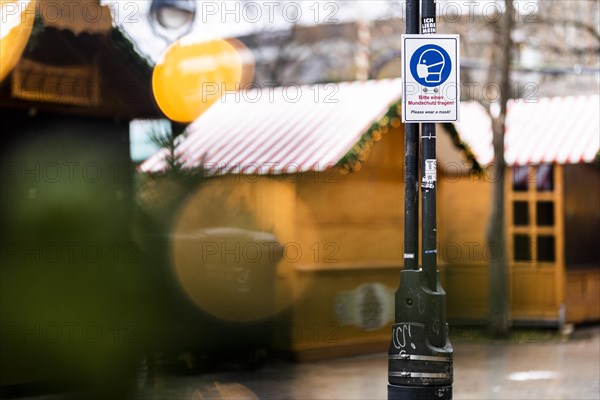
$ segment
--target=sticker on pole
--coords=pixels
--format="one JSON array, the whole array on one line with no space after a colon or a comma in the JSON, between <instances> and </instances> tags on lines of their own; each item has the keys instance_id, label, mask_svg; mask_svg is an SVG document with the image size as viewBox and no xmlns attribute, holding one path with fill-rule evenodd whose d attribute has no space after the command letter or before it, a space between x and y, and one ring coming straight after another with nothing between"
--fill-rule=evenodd
<instances>
[{"instance_id":1,"label":"sticker on pole","mask_svg":"<svg viewBox=\"0 0 600 400\"><path fill-rule=\"evenodd\" d=\"M459 86L460 78L459 35L402 35L403 77L403 96L402 121L410 123L433 122L459 122L460 93Z\"/></svg>"}]
</instances>

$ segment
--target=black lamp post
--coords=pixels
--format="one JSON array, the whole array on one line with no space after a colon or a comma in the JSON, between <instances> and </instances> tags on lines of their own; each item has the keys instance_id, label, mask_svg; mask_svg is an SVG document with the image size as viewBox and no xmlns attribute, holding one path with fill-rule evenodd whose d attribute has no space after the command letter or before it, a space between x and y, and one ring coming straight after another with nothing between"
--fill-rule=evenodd
<instances>
[{"instance_id":1,"label":"black lamp post","mask_svg":"<svg viewBox=\"0 0 600 400\"><path fill-rule=\"evenodd\" d=\"M422 253L423 266L419 269L418 237L419 124L406 123L405 132L405 176L404 269L401 273L401 283L395 295L395 321L392 332L392 338L388 353L388 400L415 400L452 399L453 365L453 350L448 338L448 327L446 321L446 295L440 284L436 263L437 254L436 245L436 181L428 181L422 188ZM421 131L422 151L421 157L423 164L436 159L436 124L424 123ZM420 22L419 0L406 0L406 20L407 34L420 34ZM422 22L436 17L434 0L422 0Z\"/></svg>"}]
</instances>

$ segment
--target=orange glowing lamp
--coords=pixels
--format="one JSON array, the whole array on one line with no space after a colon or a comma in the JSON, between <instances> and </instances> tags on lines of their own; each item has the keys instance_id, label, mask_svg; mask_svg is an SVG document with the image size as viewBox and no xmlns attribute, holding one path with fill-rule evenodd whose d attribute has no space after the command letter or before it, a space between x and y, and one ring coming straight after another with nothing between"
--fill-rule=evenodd
<instances>
[{"instance_id":1,"label":"orange glowing lamp","mask_svg":"<svg viewBox=\"0 0 600 400\"><path fill-rule=\"evenodd\" d=\"M35 15L35 6L36 0L0 0L0 82L6 77L18 62L26 46L32 31Z\"/></svg>"},{"instance_id":2,"label":"orange glowing lamp","mask_svg":"<svg viewBox=\"0 0 600 400\"><path fill-rule=\"evenodd\" d=\"M250 52L241 43L230 40L216 39L200 42L189 35L175 42L167 49L153 70L152 85L155 98L158 105L164 114L171 120L183 123L189 123L197 118L226 93L241 90L251 80L253 73L253 62L250 56Z\"/></svg>"}]
</instances>

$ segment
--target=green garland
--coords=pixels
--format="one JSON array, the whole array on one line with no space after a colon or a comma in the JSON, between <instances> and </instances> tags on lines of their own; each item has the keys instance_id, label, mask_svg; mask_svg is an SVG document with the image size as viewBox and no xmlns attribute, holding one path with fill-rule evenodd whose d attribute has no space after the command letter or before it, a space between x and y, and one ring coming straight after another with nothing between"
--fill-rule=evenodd
<instances>
[{"instance_id":1,"label":"green garland","mask_svg":"<svg viewBox=\"0 0 600 400\"><path fill-rule=\"evenodd\" d=\"M385 115L371 125L369 129L364 133L355 145L347 152L345 156L340 159L336 165L342 172L357 171L359 170L361 161L364 161L365 154L368 154L373 144L381 139L380 135L387 132L392 124L393 119L401 120L399 111L401 104L400 100L391 105Z\"/></svg>"},{"instance_id":2,"label":"green garland","mask_svg":"<svg viewBox=\"0 0 600 400\"><path fill-rule=\"evenodd\" d=\"M361 162L365 161L374 143L381 139L381 135L387 133L391 127L396 128L400 126L401 114L401 100L392 104L384 116L372 124L353 147L336 164L341 173L358 172L361 168ZM475 174L479 175L483 172L483 168L468 145L460 139L460 135L453 123L443 123L442 125L451 138L454 145L463 152L468 162L471 162L471 169Z\"/></svg>"},{"instance_id":3,"label":"green garland","mask_svg":"<svg viewBox=\"0 0 600 400\"><path fill-rule=\"evenodd\" d=\"M36 7L35 15L31 33L28 41L24 51L24 55L30 55L35 49L38 45L38 37L43 33L45 29L43 19L41 14L38 8Z\"/></svg>"},{"instance_id":4,"label":"green garland","mask_svg":"<svg viewBox=\"0 0 600 400\"><path fill-rule=\"evenodd\" d=\"M124 56L128 62L131 62L137 69L141 73L147 78L151 78L154 66L152 62L137 51L130 38L122 31L117 27L112 27L110 34L110 39L116 50Z\"/></svg>"},{"instance_id":5,"label":"green garland","mask_svg":"<svg viewBox=\"0 0 600 400\"><path fill-rule=\"evenodd\" d=\"M471 169L475 174L480 175L483 173L483 168L481 164L477 161L476 157L470 148L465 142L461 140L460 135L458 131L453 123L443 123L442 125L446 131L450 136L454 145L464 153L466 158L471 164Z\"/></svg>"},{"instance_id":6,"label":"green garland","mask_svg":"<svg viewBox=\"0 0 600 400\"><path fill-rule=\"evenodd\" d=\"M127 61L132 63L139 72L150 80L154 66L152 61L137 51L131 39L122 31L117 27L113 26L108 36L111 43L118 52L125 57ZM35 50L38 45L38 37L46 30L40 10L36 8L35 16L31 34L24 53L29 55Z\"/></svg>"}]
</instances>

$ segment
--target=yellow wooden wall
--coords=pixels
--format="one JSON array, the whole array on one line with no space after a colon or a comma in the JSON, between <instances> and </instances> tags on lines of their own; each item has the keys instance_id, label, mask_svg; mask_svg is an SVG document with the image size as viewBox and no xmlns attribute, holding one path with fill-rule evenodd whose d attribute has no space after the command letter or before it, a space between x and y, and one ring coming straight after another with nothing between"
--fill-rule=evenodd
<instances>
[{"instance_id":1,"label":"yellow wooden wall","mask_svg":"<svg viewBox=\"0 0 600 400\"><path fill-rule=\"evenodd\" d=\"M481 320L487 317L488 298L487 259L489 251L485 244L485 236L491 199L491 183L475 176L451 177L440 180L438 194L438 263L447 297L447 310L449 319L468 320Z\"/></svg>"},{"instance_id":2,"label":"yellow wooden wall","mask_svg":"<svg viewBox=\"0 0 600 400\"><path fill-rule=\"evenodd\" d=\"M260 176L229 175L214 178L189 197L179 213L173 229L174 233L193 232L203 226L203 220L215 218L214 214L223 212L221 208L211 205L216 202L226 202L231 209L241 209L243 215L255 221L255 226L239 226L238 220L244 220L244 218L234 219L232 225L240 228L273 233L284 249L284 256L276 267L273 306L268 310L260 310L257 318L266 318L285 310L302 295L309 283L302 277L298 277L295 270L298 266L312 263L313 257L311 253L312 242L301 233L305 231L313 231L310 213L306 205L297 196L297 176L278 177ZM172 255L174 267L182 263L193 265L193 258L199 256L196 251L187 251L186 254L177 253L175 248ZM305 215L306 219L301 227L297 226L297 215ZM261 251L270 252L269 247L262 247ZM192 292L197 289L187 287ZM266 286L263 290L273 290ZM202 290L199 286L197 290Z\"/></svg>"},{"instance_id":3,"label":"yellow wooden wall","mask_svg":"<svg viewBox=\"0 0 600 400\"><path fill-rule=\"evenodd\" d=\"M309 284L306 291L291 307L292 318L297 334L287 345L287 349L292 351L298 359L311 359L328 356L353 354L362 352L386 349L389 343L393 313L393 293L398 286L403 256L402 242L403 238L403 130L391 129L373 148L368 161L364 162L361 171L345 175L332 170L313 176L309 174L302 176L297 185L297 202L307 205L296 214L297 238L304 243L316 243L320 249L335 249L335 256L331 259L318 258L296 266L297 276ZM381 306L390 312L381 311L387 317L386 323L375 329L368 329L343 321L339 314L344 305L340 298L351 296L365 284L382 290ZM323 328L331 336L323 337ZM321 329L320 334L315 335L316 328Z\"/></svg>"},{"instance_id":4,"label":"yellow wooden wall","mask_svg":"<svg viewBox=\"0 0 600 400\"><path fill-rule=\"evenodd\" d=\"M585 270L579 270L567 271L565 289L566 294L565 298L566 308L566 322L571 323L575 323L587 321L596 321L600 319L600 269L587 269Z\"/></svg>"}]
</instances>

